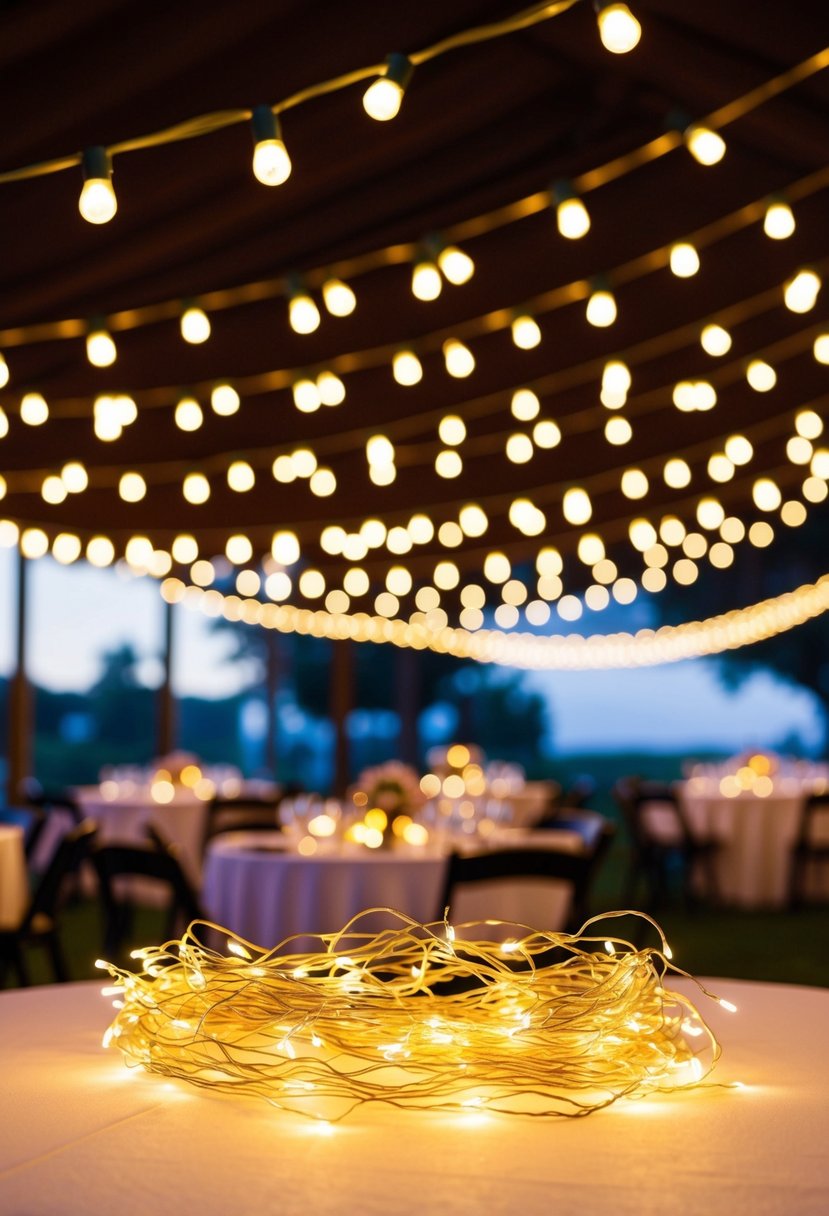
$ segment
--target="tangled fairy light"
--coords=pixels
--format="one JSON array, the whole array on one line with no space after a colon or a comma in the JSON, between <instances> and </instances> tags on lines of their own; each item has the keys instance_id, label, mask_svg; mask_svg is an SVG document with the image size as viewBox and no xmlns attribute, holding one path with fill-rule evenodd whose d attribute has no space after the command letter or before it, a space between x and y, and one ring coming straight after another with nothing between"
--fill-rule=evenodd
<instances>
[{"instance_id":1,"label":"tangled fairy light","mask_svg":"<svg viewBox=\"0 0 829 1216\"><path fill-rule=\"evenodd\" d=\"M312 939L320 949L302 954L289 952L306 939L290 938L268 952L211 923L193 922L181 940L133 952L143 968L136 974L100 961L117 982L103 992L116 996L117 1017L104 1035L104 1045L120 1048L126 1063L218 1092L263 1097L274 1106L319 1119L338 1120L363 1104L377 1102L404 1109L580 1117L626 1098L696 1086L709 1075L721 1052L716 1038L691 1001L665 987L666 973L676 971L661 929L642 913L614 912L589 920L576 935L512 926L517 935L501 942L479 937L502 921L422 924L388 909L376 910L391 916L395 926L379 933L361 932L357 916L340 932ZM602 921L631 915L647 921L659 936L659 947L640 948L599 928ZM223 941L222 953L201 943L207 934ZM702 992L733 1012L733 1006L699 987Z\"/></svg>"}]
</instances>

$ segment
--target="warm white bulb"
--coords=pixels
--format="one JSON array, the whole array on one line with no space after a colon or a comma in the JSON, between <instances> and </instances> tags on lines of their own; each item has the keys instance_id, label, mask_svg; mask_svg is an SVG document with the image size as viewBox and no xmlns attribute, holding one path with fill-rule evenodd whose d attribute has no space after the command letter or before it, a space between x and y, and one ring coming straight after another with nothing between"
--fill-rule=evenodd
<instances>
[{"instance_id":1,"label":"warm white bulb","mask_svg":"<svg viewBox=\"0 0 829 1216\"><path fill-rule=\"evenodd\" d=\"M669 258L671 271L676 276L682 278L692 277L699 271L700 261L696 248L690 242L679 242L671 245Z\"/></svg>"},{"instance_id":2,"label":"warm white bulb","mask_svg":"<svg viewBox=\"0 0 829 1216\"><path fill-rule=\"evenodd\" d=\"M45 502L51 505L57 505L61 503L66 499L68 492L61 478L55 475L49 475L44 480L41 487L41 496Z\"/></svg>"},{"instance_id":3,"label":"warm white bulb","mask_svg":"<svg viewBox=\"0 0 829 1216\"><path fill-rule=\"evenodd\" d=\"M60 475L64 485L69 493L79 493L84 491L88 485L88 474L83 464L77 461L71 461L64 464Z\"/></svg>"},{"instance_id":4,"label":"warm white bulb","mask_svg":"<svg viewBox=\"0 0 829 1216\"><path fill-rule=\"evenodd\" d=\"M763 223L764 232L769 237L776 240L786 239L792 235L795 229L795 218L789 205L785 201L779 200L770 203L766 210Z\"/></svg>"},{"instance_id":5,"label":"warm white bulb","mask_svg":"<svg viewBox=\"0 0 829 1216\"><path fill-rule=\"evenodd\" d=\"M539 345L541 341L541 331L535 319L527 314L523 314L514 318L511 324L511 331L514 344L521 349L531 349Z\"/></svg>"},{"instance_id":6,"label":"warm white bulb","mask_svg":"<svg viewBox=\"0 0 829 1216\"><path fill-rule=\"evenodd\" d=\"M718 133L702 126L694 125L687 130L684 136L687 147L696 160L702 165L709 166L716 164L723 158L726 148L725 141Z\"/></svg>"},{"instance_id":7,"label":"warm white bulb","mask_svg":"<svg viewBox=\"0 0 829 1216\"><path fill-rule=\"evenodd\" d=\"M323 370L317 375L316 383L321 403L328 407L335 407L341 404L345 400L346 392L344 383L337 375L329 370Z\"/></svg>"},{"instance_id":8,"label":"warm white bulb","mask_svg":"<svg viewBox=\"0 0 829 1216\"><path fill-rule=\"evenodd\" d=\"M95 536L90 539L86 548L86 559L92 565L98 568L103 568L110 565L114 559L115 553L113 543L105 536Z\"/></svg>"},{"instance_id":9,"label":"warm white bulb","mask_svg":"<svg viewBox=\"0 0 829 1216\"><path fill-rule=\"evenodd\" d=\"M228 383L216 385L211 392L211 407L216 414L222 416L230 416L240 409L240 398L238 392Z\"/></svg>"},{"instance_id":10,"label":"warm white bulb","mask_svg":"<svg viewBox=\"0 0 829 1216\"><path fill-rule=\"evenodd\" d=\"M540 403L538 397L531 389L519 389L514 392L511 401L511 413L517 420L525 422L531 421L537 417L540 411Z\"/></svg>"},{"instance_id":11,"label":"warm white bulb","mask_svg":"<svg viewBox=\"0 0 829 1216\"><path fill-rule=\"evenodd\" d=\"M320 325L320 314L317 306L311 296L304 292L298 292L292 296L289 302L289 323L292 330L298 334L304 335L314 332Z\"/></svg>"},{"instance_id":12,"label":"warm white bulb","mask_svg":"<svg viewBox=\"0 0 829 1216\"><path fill-rule=\"evenodd\" d=\"M587 303L586 314L587 321L593 326L603 328L612 325L617 317L617 309L615 299L612 293L604 288L592 291Z\"/></svg>"},{"instance_id":13,"label":"warm white bulb","mask_svg":"<svg viewBox=\"0 0 829 1216\"><path fill-rule=\"evenodd\" d=\"M175 408L174 419L177 427L186 432L192 432L199 429L203 422L203 412L198 402L193 397L185 397L180 400Z\"/></svg>"},{"instance_id":14,"label":"warm white bulb","mask_svg":"<svg viewBox=\"0 0 829 1216\"><path fill-rule=\"evenodd\" d=\"M106 367L113 364L117 355L115 343L110 334L105 329L97 329L88 334L86 340L86 352L89 363L97 367Z\"/></svg>"},{"instance_id":15,"label":"warm white bulb","mask_svg":"<svg viewBox=\"0 0 829 1216\"><path fill-rule=\"evenodd\" d=\"M746 378L750 386L757 392L767 392L774 388L777 380L776 372L771 365L760 359L754 359L748 365L746 371Z\"/></svg>"},{"instance_id":16,"label":"warm white bulb","mask_svg":"<svg viewBox=\"0 0 829 1216\"><path fill-rule=\"evenodd\" d=\"M89 178L83 184L78 203L80 214L87 222L98 225L110 222L117 212L117 201L111 181L104 178Z\"/></svg>"},{"instance_id":17,"label":"warm white bulb","mask_svg":"<svg viewBox=\"0 0 829 1216\"><path fill-rule=\"evenodd\" d=\"M287 530L283 530L275 533L272 538L271 550L274 560L283 566L293 565L299 560L301 553L299 541L295 533Z\"/></svg>"},{"instance_id":18,"label":"warm white bulb","mask_svg":"<svg viewBox=\"0 0 829 1216\"><path fill-rule=\"evenodd\" d=\"M578 487L567 489L563 497L562 508L565 519L571 524L577 526L587 523L592 515L592 505L589 496L585 490Z\"/></svg>"},{"instance_id":19,"label":"warm white bulb","mask_svg":"<svg viewBox=\"0 0 829 1216\"><path fill-rule=\"evenodd\" d=\"M324 282L322 288L323 301L328 312L333 316L344 317L351 314L356 306L356 297L352 288L339 279L331 278Z\"/></svg>"},{"instance_id":20,"label":"warm white bulb","mask_svg":"<svg viewBox=\"0 0 829 1216\"><path fill-rule=\"evenodd\" d=\"M290 157L283 141L277 138L259 140L255 145L252 164L254 176L263 184L269 186L277 186L282 184L290 177L292 166Z\"/></svg>"},{"instance_id":21,"label":"warm white bulb","mask_svg":"<svg viewBox=\"0 0 829 1216\"><path fill-rule=\"evenodd\" d=\"M801 314L809 311L814 307L822 284L819 276L812 270L801 270L784 285L784 298L786 306L790 311Z\"/></svg>"},{"instance_id":22,"label":"warm white bulb","mask_svg":"<svg viewBox=\"0 0 829 1216\"><path fill-rule=\"evenodd\" d=\"M577 197L568 197L558 203L556 210L557 227L560 234L567 239L580 239L589 231L591 222L589 214L583 200Z\"/></svg>"},{"instance_id":23,"label":"warm white bulb","mask_svg":"<svg viewBox=\"0 0 829 1216\"><path fill-rule=\"evenodd\" d=\"M251 560L253 553L253 548L250 539L243 534L237 534L229 537L225 547L225 552L228 559L235 565L242 565Z\"/></svg>"},{"instance_id":24,"label":"warm white bulb","mask_svg":"<svg viewBox=\"0 0 829 1216\"><path fill-rule=\"evenodd\" d=\"M431 262L422 261L415 264L412 273L411 287L413 295L421 301L433 301L440 295L442 288L442 279L437 266Z\"/></svg>"},{"instance_id":25,"label":"warm white bulb","mask_svg":"<svg viewBox=\"0 0 829 1216\"><path fill-rule=\"evenodd\" d=\"M184 499L194 505L200 505L206 502L210 496L210 484L207 478L201 473L191 473L184 478L182 489Z\"/></svg>"},{"instance_id":26,"label":"warm white bulb","mask_svg":"<svg viewBox=\"0 0 829 1216\"><path fill-rule=\"evenodd\" d=\"M49 409L46 400L40 393L31 392L24 395L20 404L20 418L28 426L39 426L46 422L49 416Z\"/></svg>"},{"instance_id":27,"label":"warm white bulb","mask_svg":"<svg viewBox=\"0 0 829 1216\"><path fill-rule=\"evenodd\" d=\"M0 353L0 388L5 387L9 382L10 375L8 365L6 360L2 353Z\"/></svg>"},{"instance_id":28,"label":"warm white bulb","mask_svg":"<svg viewBox=\"0 0 829 1216\"><path fill-rule=\"evenodd\" d=\"M447 479L451 479L459 476L463 468L463 464L461 456L455 449L448 448L442 450L437 454L434 465L436 473L441 477Z\"/></svg>"},{"instance_id":29,"label":"warm white bulb","mask_svg":"<svg viewBox=\"0 0 829 1216\"><path fill-rule=\"evenodd\" d=\"M137 472L125 472L119 480L119 495L123 501L131 503L139 502L146 496L146 483L143 477Z\"/></svg>"},{"instance_id":30,"label":"warm white bulb","mask_svg":"<svg viewBox=\"0 0 829 1216\"><path fill-rule=\"evenodd\" d=\"M190 344L200 344L204 342L210 337L211 327L209 319L204 311L196 306L189 306L183 313L180 320L180 329L182 338Z\"/></svg>"},{"instance_id":31,"label":"warm white bulb","mask_svg":"<svg viewBox=\"0 0 829 1216\"><path fill-rule=\"evenodd\" d=\"M438 265L446 280L455 285L461 285L467 282L472 277L475 267L471 257L456 246L447 246L439 252L437 259Z\"/></svg>"},{"instance_id":32,"label":"warm white bulb","mask_svg":"<svg viewBox=\"0 0 829 1216\"><path fill-rule=\"evenodd\" d=\"M713 322L704 326L700 336L700 342L704 351L713 357L721 357L729 351L732 345L732 339L730 333L723 327Z\"/></svg>"},{"instance_id":33,"label":"warm white bulb","mask_svg":"<svg viewBox=\"0 0 829 1216\"><path fill-rule=\"evenodd\" d=\"M475 359L470 349L457 339L447 339L443 344L442 348L447 372L455 378L465 378L473 372L475 367Z\"/></svg>"},{"instance_id":34,"label":"warm white bulb","mask_svg":"<svg viewBox=\"0 0 829 1216\"><path fill-rule=\"evenodd\" d=\"M463 442L466 437L467 429L463 419L455 415L447 415L442 418L438 427L438 433L441 440L446 446L455 446Z\"/></svg>"},{"instance_id":35,"label":"warm white bulb","mask_svg":"<svg viewBox=\"0 0 829 1216\"><path fill-rule=\"evenodd\" d=\"M363 105L367 114L377 121L387 121L393 119L399 112L402 103L404 90L396 81L381 77L374 81L363 94Z\"/></svg>"},{"instance_id":36,"label":"warm white bulb","mask_svg":"<svg viewBox=\"0 0 829 1216\"><path fill-rule=\"evenodd\" d=\"M295 407L301 412L308 413L317 411L321 405L321 395L317 384L307 376L295 381L292 387L292 394Z\"/></svg>"},{"instance_id":37,"label":"warm white bulb","mask_svg":"<svg viewBox=\"0 0 829 1216\"><path fill-rule=\"evenodd\" d=\"M229 465L226 476L227 482L230 489L238 493L244 493L249 491L255 486L255 473L252 467L246 460L236 460Z\"/></svg>"},{"instance_id":38,"label":"warm white bulb","mask_svg":"<svg viewBox=\"0 0 829 1216\"><path fill-rule=\"evenodd\" d=\"M396 352L393 358L392 368L395 381L402 386L411 386L418 383L422 379L423 373L422 363L412 351L405 350Z\"/></svg>"},{"instance_id":39,"label":"warm white bulb","mask_svg":"<svg viewBox=\"0 0 829 1216\"><path fill-rule=\"evenodd\" d=\"M601 6L597 16L600 39L607 50L616 54L628 53L639 43L641 36L641 26L625 3L612 3Z\"/></svg>"}]
</instances>

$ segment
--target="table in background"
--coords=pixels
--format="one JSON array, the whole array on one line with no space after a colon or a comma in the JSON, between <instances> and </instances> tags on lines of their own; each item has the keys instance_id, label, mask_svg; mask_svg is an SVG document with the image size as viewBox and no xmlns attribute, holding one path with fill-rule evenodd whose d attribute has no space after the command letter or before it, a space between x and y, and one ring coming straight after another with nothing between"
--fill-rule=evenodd
<instances>
[{"instance_id":1,"label":"table in background","mask_svg":"<svg viewBox=\"0 0 829 1216\"><path fill-rule=\"evenodd\" d=\"M423 923L441 918L440 902L446 874L448 850L430 846L373 850L357 845L304 857L292 850L290 839L283 833L237 833L222 834L209 845L205 862L202 903L213 921L268 949L289 935L338 932L356 914L368 908L394 908ZM569 903L567 885L525 878L519 883L483 883L459 892L451 910L453 921L478 920L491 916L552 929L564 927ZM572 830L536 832L506 831L490 840L499 847L537 847L576 851L583 846L583 836ZM361 918L360 929L375 931L391 922L385 917ZM296 950L308 949L307 940L296 944ZM472 841L472 846L480 850L481 841Z\"/></svg>"},{"instance_id":2,"label":"table in background","mask_svg":"<svg viewBox=\"0 0 829 1216\"><path fill-rule=\"evenodd\" d=\"M808 791L780 789L763 798L747 790L735 797L725 797L705 783L693 778L681 786L680 793L688 824L692 831L720 842L716 864L721 897L725 902L745 907L781 907L788 899L792 852L800 827L803 801Z\"/></svg>"},{"instance_id":3,"label":"table in background","mask_svg":"<svg viewBox=\"0 0 829 1216\"><path fill-rule=\"evenodd\" d=\"M714 991L738 1005L734 1017L701 996L691 983L672 980L670 986L691 995L724 1044L716 1079L742 1081L745 1090L710 1089L618 1103L585 1119L551 1122L476 1114L466 1117L365 1106L331 1130L252 1099L222 1097L125 1067L117 1050L103 1051L99 1042L113 1011L94 983L0 993L0 1049L4 1061L0 1097L0 1210L12 1216L177 1216L186 1211L205 1216L257 1216L277 1209L285 1216L345 1216L357 1210L369 1216L409 1216L440 1212L460 1216L545 1216L553 1207L558 1216L637 1216L658 1211L661 1216L824 1216L829 1207L829 1163L825 1141L829 1057L824 1049L829 1013L829 991L727 980L707 981Z\"/></svg>"},{"instance_id":4,"label":"table in background","mask_svg":"<svg viewBox=\"0 0 829 1216\"><path fill-rule=\"evenodd\" d=\"M23 828L18 825L0 824L0 929L15 929L20 925L27 907L29 890L25 856Z\"/></svg>"}]
</instances>

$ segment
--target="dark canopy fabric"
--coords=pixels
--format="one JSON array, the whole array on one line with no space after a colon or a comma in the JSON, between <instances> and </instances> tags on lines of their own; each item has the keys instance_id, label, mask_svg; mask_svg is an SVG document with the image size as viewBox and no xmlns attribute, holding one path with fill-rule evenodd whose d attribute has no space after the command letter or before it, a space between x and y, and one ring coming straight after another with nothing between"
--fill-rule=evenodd
<instances>
[{"instance_id":1,"label":"dark canopy fabric","mask_svg":"<svg viewBox=\"0 0 829 1216\"><path fill-rule=\"evenodd\" d=\"M300 105L282 116L294 172L284 186L268 189L251 175L251 132L243 122L192 140L115 155L113 179L120 207L111 224L90 226L78 214L79 167L1 185L4 248L0 264L0 344L12 376L0 397L11 427L0 443L0 471L9 485L0 512L22 525L111 536L119 549L135 533L164 548L181 531L196 534L205 555L222 552L229 534L246 533L261 555L279 527L297 531L305 558L336 580L344 567L318 549L320 530L331 521L353 531L369 516L400 525L422 510L438 525L477 501L491 520L485 536L448 550L435 539L405 557L417 578L449 556L471 577L492 547L526 560L545 542L571 553L581 532L562 517L561 497L569 484L586 486L593 502L591 525L615 551L621 571L642 569L626 538L629 518L675 513L691 524L698 498L710 493L746 522L762 516L750 499L755 477L774 476L786 498L797 498L807 469L786 459L798 407L824 410L827 370L812 355L812 339L827 319L825 287L814 310L799 316L783 306L782 285L800 266L827 267L829 181L809 180L828 166L829 71L818 71L723 128L727 152L720 164L702 168L682 145L584 195L593 223L583 241L563 240L550 207L459 243L476 261L473 279L428 303L412 298L409 259L363 271L362 255L427 237L595 169L656 139L679 118L695 121L829 46L829 15L821 3L632 2L643 29L641 44L629 55L610 55L599 42L593 6L583 1L527 30L447 53L416 68L397 119L377 124L363 113L361 83ZM217 2L154 4L91 0L15 3L0 4L1 172L140 136L203 113L276 102L309 85L518 12L518 3ZM346 319L326 315L311 336L290 331L285 297L268 289L241 306L219 307L225 290L323 270L350 259L357 307ZM512 390L534 384L563 441L520 465L504 458L506 437L533 428L510 417ZM306 415L295 409L288 386L266 391L255 380L336 365L348 391L343 404ZM89 367L82 336L31 341L33 325L112 316L119 357L110 369ZM602 437L609 413L598 401L602 366L612 356L628 360L634 381L625 409L634 437L620 448ZM314 498L305 479L282 485L271 474L272 460L306 445L338 478L333 497ZM135 398L139 417L114 444L96 439L91 420L96 394L123 392ZM438 421L449 412L466 420L462 474L448 481L434 472ZM735 431L751 438L755 458L724 485L710 481L705 463ZM54 506L42 501L40 484L70 459L86 463L91 486ZM619 304L616 324L599 330L584 321L585 283L605 275ZM176 322L181 301L204 296L213 334L203 346L183 344ZM763 200L789 190L797 227L789 240L769 240L762 231ZM395 443L397 478L377 487L368 478L364 441L379 432ZM708 412L680 413L671 402L675 382L704 378L716 386L719 403ZM515 348L504 318L544 295L536 311L543 341L530 351ZM700 232L700 273L676 279L665 266L665 247ZM440 345L450 335L464 339L477 360L471 377L453 380L444 369ZM405 389L391 378L391 352L413 342L423 359L423 381ZM516 496L528 497L548 518L540 537L524 537L507 519ZM711 318L727 318L734 347L718 361L701 350L698 331ZM238 385L243 404L233 417L218 417L209 408L207 386L225 380ZM174 403L192 389L205 410L204 426L188 434L174 425ZM744 381L745 360L766 357L779 373L774 390L758 394ZM43 392L52 417L35 429L16 416L22 392ZM210 475L212 496L200 507L183 501L181 478L194 469ZM661 476L665 459L676 454L693 467L691 487L671 491ZM227 488L226 467L240 457L255 467L257 485L245 494ZM633 466L648 474L650 493L637 503L620 495L620 474ZM122 503L116 485L124 470L141 471L149 489L140 503ZM157 305L164 319L131 328L125 311ZM361 564L381 575L391 560L381 549ZM746 214L718 234L717 222L748 206ZM571 283L570 303L555 297Z\"/></svg>"}]
</instances>

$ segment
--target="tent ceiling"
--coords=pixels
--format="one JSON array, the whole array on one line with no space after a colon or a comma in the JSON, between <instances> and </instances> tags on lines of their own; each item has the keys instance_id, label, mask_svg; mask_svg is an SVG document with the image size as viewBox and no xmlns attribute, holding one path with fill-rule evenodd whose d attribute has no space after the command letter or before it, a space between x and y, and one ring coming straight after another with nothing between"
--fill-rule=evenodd
<instances>
[{"instance_id":1,"label":"tent ceiling","mask_svg":"<svg viewBox=\"0 0 829 1216\"><path fill-rule=\"evenodd\" d=\"M762 471L777 476L786 497L797 496L805 472L785 458L797 406L823 409L827 372L812 356L812 335L826 319L826 289L813 312L798 316L782 307L781 284L800 265L829 266L828 182L793 203L798 228L788 241L769 241L756 219L701 247L702 269L689 281L640 263L648 254L826 168L829 127L829 72L819 72L726 128L726 159L706 170L680 148L586 195L593 227L581 242L561 239L549 209L462 243L477 263L473 280L426 304L411 297L410 264L386 265L350 277L359 305L348 319L326 316L312 336L292 334L281 297L210 311L213 333L202 347L183 344L175 316L177 301L319 268L451 227L599 166L661 135L670 111L702 116L806 59L829 43L824 6L807 3L736 5L649 0L634 5L643 26L642 44L630 55L612 57L599 44L592 7L584 1L527 31L447 54L416 69L397 119L375 124L362 111L359 85L301 105L282 118L294 170L285 186L268 190L250 172L251 136L243 123L193 140L115 157L118 215L108 226L90 226L78 216L79 168L1 186L5 238L0 270L0 342L12 374L0 397L11 431L0 443L0 471L9 483L3 514L48 531L104 532L120 544L137 533L164 547L179 531L197 534L206 553L221 552L230 533L246 532L263 553L275 528L294 528L310 562L335 569L317 546L322 525L334 521L353 528L369 516L404 524L418 510L442 523L467 502L481 502L491 520L486 536L449 551L433 541L405 559L424 578L441 556L473 573L493 545L523 560L548 541L572 550L580 532L563 521L560 497L569 483L590 488L594 526L610 544L624 539L630 516L675 512L690 521L700 495L713 491L734 514L754 519L750 484ZM516 3L314 4L305 2L169 4L54 2L0 5L0 83L6 117L0 172L97 144L110 145L210 111L274 102L308 85L517 11ZM544 341L533 351L516 350L505 328L478 320L603 273L613 284L620 316L608 330L587 325L582 301L537 311ZM82 338L16 343L17 328L167 303L169 318L116 333L119 358L108 370L88 366ZM343 374L348 396L340 407L300 414L287 387L265 392L245 381L372 351ZM518 466L503 457L507 434L533 428L510 418L511 391L536 382L545 416L561 426L562 444ZM621 353L630 361L635 383L625 410L635 433L623 448L605 442L599 388L603 361ZM176 429L172 408L182 392L220 380L239 383L243 406L233 417L214 416L202 391L205 425L191 434ZM333 498L314 498L305 480L281 485L269 473L275 454L307 444L338 477ZM138 419L111 445L93 435L92 401L106 392L128 392L138 404ZM467 420L463 474L449 481L434 473L438 420L449 412ZM705 461L736 430L751 436L756 459L723 487L707 479ZM51 507L40 496L41 481L72 458L89 467L91 488ZM398 476L390 486L374 487L367 476L364 439L381 430L396 443ZM673 383L704 376L717 384L719 404L708 413L681 414L670 404ZM719 362L702 352L696 337L704 320L733 309L733 350ZM401 388L391 379L390 351L413 341L420 345L425 375L418 387ZM465 338L478 363L468 380L446 376L439 345L449 333ZM528 495L548 516L544 536L525 538L506 519L515 496ZM745 384L742 361L765 351L778 370L777 388L760 395ZM16 417L21 393L29 388L45 394L53 416L36 430ZM664 459L683 454L695 471L690 489L671 492L660 477ZM208 472L213 494L202 507L183 502L180 481L191 468ZM257 486L243 495L226 488L225 470L237 455L256 467ZM632 465L648 473L652 491L634 504L619 494L619 473ZM122 503L116 485L123 470L143 471L149 487L143 502ZM381 550L367 561L379 574L393 559Z\"/></svg>"}]
</instances>

